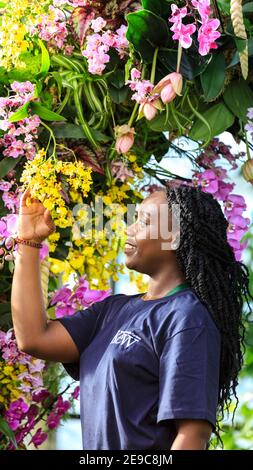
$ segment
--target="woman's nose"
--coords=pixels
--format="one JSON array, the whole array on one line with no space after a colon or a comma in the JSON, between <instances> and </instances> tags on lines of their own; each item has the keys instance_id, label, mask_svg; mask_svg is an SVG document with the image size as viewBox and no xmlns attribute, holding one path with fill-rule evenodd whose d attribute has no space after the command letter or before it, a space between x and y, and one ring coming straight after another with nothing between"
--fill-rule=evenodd
<instances>
[{"instance_id":1,"label":"woman's nose","mask_svg":"<svg viewBox=\"0 0 253 470\"><path fill-rule=\"evenodd\" d=\"M134 235L135 233L135 226L136 224L134 223L132 224L126 228L126 235L129 236Z\"/></svg>"}]
</instances>

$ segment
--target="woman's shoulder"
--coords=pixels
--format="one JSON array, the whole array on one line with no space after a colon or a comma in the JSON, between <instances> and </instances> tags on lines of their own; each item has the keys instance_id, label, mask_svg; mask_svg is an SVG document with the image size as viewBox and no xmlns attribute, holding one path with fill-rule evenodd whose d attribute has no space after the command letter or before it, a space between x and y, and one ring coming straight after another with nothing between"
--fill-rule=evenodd
<instances>
[{"instance_id":1,"label":"woman's shoulder","mask_svg":"<svg viewBox=\"0 0 253 470\"><path fill-rule=\"evenodd\" d=\"M207 304L203 301L200 298L197 294L194 289L188 289L184 292L180 292L178 296L175 296L175 298L170 300L166 303L166 310L168 314L167 319L170 325L170 329L177 331L182 331L186 329L195 328L202 328L204 327L217 330L217 328L214 321L210 310Z\"/></svg>"}]
</instances>

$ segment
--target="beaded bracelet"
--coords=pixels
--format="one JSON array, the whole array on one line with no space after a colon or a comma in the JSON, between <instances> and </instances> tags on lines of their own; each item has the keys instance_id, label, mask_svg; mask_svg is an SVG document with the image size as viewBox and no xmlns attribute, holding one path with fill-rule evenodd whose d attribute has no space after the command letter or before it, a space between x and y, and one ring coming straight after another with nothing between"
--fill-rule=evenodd
<instances>
[{"instance_id":1,"label":"beaded bracelet","mask_svg":"<svg viewBox=\"0 0 253 470\"><path fill-rule=\"evenodd\" d=\"M43 245L41 243L33 242L28 240L24 240L17 237L16 236L15 242L18 244L22 244L36 248L41 249Z\"/></svg>"}]
</instances>

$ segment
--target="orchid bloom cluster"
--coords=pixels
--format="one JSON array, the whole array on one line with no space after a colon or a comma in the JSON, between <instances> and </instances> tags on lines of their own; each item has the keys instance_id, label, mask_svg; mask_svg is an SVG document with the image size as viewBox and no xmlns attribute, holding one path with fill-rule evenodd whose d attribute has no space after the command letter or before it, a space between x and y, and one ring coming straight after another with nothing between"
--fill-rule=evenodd
<instances>
[{"instance_id":1,"label":"orchid bloom cluster","mask_svg":"<svg viewBox=\"0 0 253 470\"><path fill-rule=\"evenodd\" d=\"M187 6L180 8L175 4L171 5L172 14L169 18L169 22L173 23L173 26L170 28L173 33L172 39L177 40L182 48L189 48L192 44L192 34L196 32L197 28L196 24L198 24L195 18L195 9L198 11L200 18L201 25L198 29L198 41L199 45L198 50L199 54L203 56L208 54L211 49L217 49L218 45L214 42L222 35L217 30L221 22L217 19L210 18L212 11L210 4L210 0L191 0L191 4L187 1ZM193 16L194 18L194 23L184 24L182 20L187 17L189 18ZM188 6L190 10L188 13Z\"/></svg>"},{"instance_id":2,"label":"orchid bloom cluster","mask_svg":"<svg viewBox=\"0 0 253 470\"><path fill-rule=\"evenodd\" d=\"M34 98L35 89L33 84L29 81L23 82L14 81L11 85L11 90L15 92L14 95L0 98L0 129L5 132L4 136L0 140L0 148L3 148L3 155L7 157L16 158L23 156L30 160L34 158L36 151L36 146L34 141L38 139L38 128L41 122L39 117L37 115L33 115L14 123L9 121L9 119L16 110Z\"/></svg>"},{"instance_id":3,"label":"orchid bloom cluster","mask_svg":"<svg viewBox=\"0 0 253 470\"><path fill-rule=\"evenodd\" d=\"M74 289L67 284L62 287L55 292L50 301L50 305L56 305L55 310L55 314L57 318L64 316L71 316L78 310L89 307L92 303L100 301L110 295L112 289L106 290L94 290L89 288L89 282L85 278L85 276L78 278Z\"/></svg>"},{"instance_id":4,"label":"orchid bloom cluster","mask_svg":"<svg viewBox=\"0 0 253 470\"><path fill-rule=\"evenodd\" d=\"M68 35L68 31L65 13L60 9L56 7L63 5L54 0L53 5L49 5L48 10L43 14L36 17L36 22L32 24L29 30L32 36L38 35L41 39L47 42L49 49L56 50L62 50L65 54L69 55L74 51L74 46L66 43Z\"/></svg>"},{"instance_id":5,"label":"orchid bloom cluster","mask_svg":"<svg viewBox=\"0 0 253 470\"><path fill-rule=\"evenodd\" d=\"M18 350L13 329L6 332L0 330L0 347L1 351L0 368L0 407L1 413L11 430L14 431L16 441L19 448L25 448L24 439L32 435L31 439L29 443L33 443L36 447L40 445L47 439L48 435L45 431L46 427L50 430L58 426L60 419L69 409L72 405L74 400L78 398L79 392L79 387L77 387L71 392L68 400L63 400L62 394L56 395L44 387L42 375L46 370L45 362L39 359L32 358L31 356ZM4 445L4 448L13 449L15 445L4 442L1 435L1 446ZM42 419L45 421L44 429L34 429Z\"/></svg>"},{"instance_id":6,"label":"orchid bloom cluster","mask_svg":"<svg viewBox=\"0 0 253 470\"><path fill-rule=\"evenodd\" d=\"M70 201L72 192L74 195L79 189L83 196L86 197L90 189L92 183L90 167L85 167L81 161L73 162L68 162L60 160L56 160L53 156L46 158L46 153L44 149L40 149L36 155L32 162L26 162L20 181L27 185L32 180L31 196L40 200L48 210L50 210L56 226L63 227L71 226L73 222L72 214L67 205Z\"/></svg>"},{"instance_id":7,"label":"orchid bloom cluster","mask_svg":"<svg viewBox=\"0 0 253 470\"><path fill-rule=\"evenodd\" d=\"M139 107L138 119L140 119L144 116L148 120L154 119L157 114L158 110L163 111L163 104L167 104L173 101L177 95L181 95L183 84L183 79L181 74L176 72L170 73L158 82L155 86L148 80L141 80L141 72L136 68L132 68L130 75L130 80L127 80L126 83L134 93L131 98L131 99L136 101L140 106ZM134 143L134 139L135 129L128 124L130 123L114 127L116 139L115 147L118 154L125 154L130 150Z\"/></svg>"},{"instance_id":8,"label":"orchid bloom cluster","mask_svg":"<svg viewBox=\"0 0 253 470\"><path fill-rule=\"evenodd\" d=\"M91 21L91 28L95 33L88 35L86 42L85 48L82 52L83 56L87 58L88 64L88 69L91 74L101 75L110 59L110 57L108 53L110 48L114 48L118 53L121 59L124 57L128 48L128 41L125 36L127 28L125 25L121 25L121 27L114 32L110 30L103 30L107 23L103 18L99 17Z\"/></svg>"},{"instance_id":9,"label":"orchid bloom cluster","mask_svg":"<svg viewBox=\"0 0 253 470\"><path fill-rule=\"evenodd\" d=\"M202 172L196 171L193 176L193 184L201 187L202 191L211 193L215 199L223 202L224 209L224 213L228 221L227 235L227 239L234 252L237 261L241 260L242 251L247 247L247 241L241 242L242 237L248 230L250 219L244 217L243 213L246 209L246 204L243 196L232 193L235 184L224 181L228 176L226 170L220 166L216 166L214 162L222 156L226 158L231 165L232 169L236 169L237 165L235 161L237 157L231 154L229 147L220 142L218 138L214 138L212 142L198 158L197 160L199 164L209 168Z\"/></svg>"}]
</instances>

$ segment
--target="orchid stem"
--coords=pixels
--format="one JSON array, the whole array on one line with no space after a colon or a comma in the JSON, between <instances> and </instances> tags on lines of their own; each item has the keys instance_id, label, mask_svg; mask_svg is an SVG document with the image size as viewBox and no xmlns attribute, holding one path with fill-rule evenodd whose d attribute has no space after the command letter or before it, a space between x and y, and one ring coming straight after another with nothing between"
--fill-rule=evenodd
<instances>
[{"instance_id":1,"label":"orchid stem","mask_svg":"<svg viewBox=\"0 0 253 470\"><path fill-rule=\"evenodd\" d=\"M182 45L181 47L180 43L178 43L178 47L177 62L177 67L176 72L179 73L181 63L182 55Z\"/></svg>"},{"instance_id":2,"label":"orchid stem","mask_svg":"<svg viewBox=\"0 0 253 470\"><path fill-rule=\"evenodd\" d=\"M155 80L156 65L157 61L157 57L159 49L158 47L157 47L154 52L152 64L152 66L150 80L151 84L154 84Z\"/></svg>"}]
</instances>

